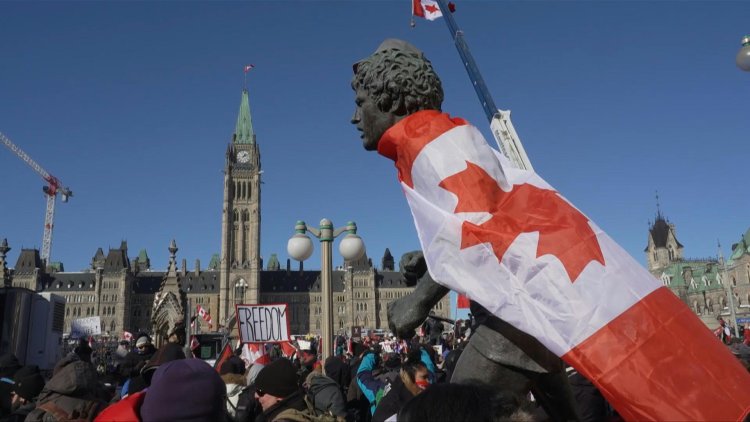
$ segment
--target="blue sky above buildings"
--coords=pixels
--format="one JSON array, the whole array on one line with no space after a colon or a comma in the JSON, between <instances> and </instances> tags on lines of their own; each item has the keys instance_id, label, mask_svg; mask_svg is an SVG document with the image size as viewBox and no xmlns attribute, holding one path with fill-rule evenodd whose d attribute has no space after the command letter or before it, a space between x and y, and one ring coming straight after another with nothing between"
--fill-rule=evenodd
<instances>
[{"instance_id":1,"label":"blue sky above buildings","mask_svg":"<svg viewBox=\"0 0 750 422\"><path fill-rule=\"evenodd\" d=\"M250 106L263 166L261 251L266 262L273 252L286 263L286 243L298 218L315 227L324 216L340 226L354 219L377 267L386 247L397 257L420 246L391 161L362 149L358 133L349 121L353 111L351 63L370 54L385 37L407 39L425 52L441 76L446 94L445 111L472 121L490 139L489 128L443 21L420 21L410 29L409 0L388 1L117 2L1 2L0 11L0 130L76 193L68 204L58 203L51 257L70 271L86 268L97 248L117 247L126 239L132 256L146 248L156 270L167 267L169 241L174 238L190 269L197 258L205 269L212 254L220 252L223 156L235 126L243 82L243 65L256 65L248 75ZM722 241L725 256L747 228L750 202L745 179L748 156L750 73L742 73L733 63L742 36L750 32L750 2L682 1L456 1L458 21L498 107L512 110L513 122L537 171L643 264L648 222L656 214L655 190L659 191L661 210L676 226L688 257L715 256L717 238ZM10 243L9 263L13 266L21 248L41 247L44 204L41 178L3 147L0 151L0 236ZM304 267L319 269L319 247Z\"/></svg>"}]
</instances>

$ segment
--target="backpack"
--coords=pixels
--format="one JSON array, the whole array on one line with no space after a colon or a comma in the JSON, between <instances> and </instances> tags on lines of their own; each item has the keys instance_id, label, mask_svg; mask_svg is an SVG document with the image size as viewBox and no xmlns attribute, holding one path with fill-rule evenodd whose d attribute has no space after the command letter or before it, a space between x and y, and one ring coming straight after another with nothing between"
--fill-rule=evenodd
<instances>
[{"instance_id":1,"label":"backpack","mask_svg":"<svg viewBox=\"0 0 750 422\"><path fill-rule=\"evenodd\" d=\"M328 412L320 414L316 411L313 405L305 395L304 400L307 406L307 410L286 409L281 412L273 419L274 421L287 420L297 422L336 422L337 420L336 416Z\"/></svg>"},{"instance_id":2,"label":"backpack","mask_svg":"<svg viewBox=\"0 0 750 422\"><path fill-rule=\"evenodd\" d=\"M242 421L250 419L250 416L255 414L257 406L257 403L254 398L254 389L250 387L245 387L240 393L238 397L237 406L233 405L229 398L226 399L226 404L234 410L235 414L234 418L227 418L234 421Z\"/></svg>"}]
</instances>

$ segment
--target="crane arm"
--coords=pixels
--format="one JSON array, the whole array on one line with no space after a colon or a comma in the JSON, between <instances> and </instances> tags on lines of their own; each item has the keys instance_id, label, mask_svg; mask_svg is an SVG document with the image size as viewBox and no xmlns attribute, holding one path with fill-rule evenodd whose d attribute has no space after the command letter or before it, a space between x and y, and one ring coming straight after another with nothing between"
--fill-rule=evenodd
<instances>
[{"instance_id":1,"label":"crane arm","mask_svg":"<svg viewBox=\"0 0 750 422\"><path fill-rule=\"evenodd\" d=\"M44 180L50 182L50 180L55 178L52 176L29 156L22 149L16 145L8 138L4 134L0 133L0 140L4 145L36 171Z\"/></svg>"},{"instance_id":2,"label":"crane arm","mask_svg":"<svg viewBox=\"0 0 750 422\"><path fill-rule=\"evenodd\" d=\"M57 178L48 172L36 162L24 151L19 147L13 143L10 139L0 132L0 141L12 152L26 163L49 184L43 188L46 195L53 196L57 195L58 189L61 193L63 202L67 202L69 198L74 195L69 188L62 186L62 182Z\"/></svg>"},{"instance_id":3,"label":"crane arm","mask_svg":"<svg viewBox=\"0 0 750 422\"><path fill-rule=\"evenodd\" d=\"M55 202L58 191L61 193L62 201L66 203L73 194L69 188L63 187L61 181L52 175L37 163L24 151L19 147L13 143L10 139L0 132L0 141L17 156L30 166L33 170L43 178L48 185L42 187L46 197L46 206L44 230L42 245L41 257L45 264L50 264L50 258L52 239L52 233L54 224Z\"/></svg>"}]
</instances>

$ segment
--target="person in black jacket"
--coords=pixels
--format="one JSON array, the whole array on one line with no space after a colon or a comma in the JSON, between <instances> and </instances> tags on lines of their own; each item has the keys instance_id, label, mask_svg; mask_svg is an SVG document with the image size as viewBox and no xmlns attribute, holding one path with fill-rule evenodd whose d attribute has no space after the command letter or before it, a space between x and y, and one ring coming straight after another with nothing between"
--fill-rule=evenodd
<instances>
[{"instance_id":1,"label":"person in black jacket","mask_svg":"<svg viewBox=\"0 0 750 422\"><path fill-rule=\"evenodd\" d=\"M429 371L427 367L420 359L420 351L418 348L415 353L411 353L407 360L402 366L399 375L392 384L378 404L372 418L372 422L382 422L394 415L398 414L399 410L411 399L419 394L423 391L431 384Z\"/></svg>"}]
</instances>

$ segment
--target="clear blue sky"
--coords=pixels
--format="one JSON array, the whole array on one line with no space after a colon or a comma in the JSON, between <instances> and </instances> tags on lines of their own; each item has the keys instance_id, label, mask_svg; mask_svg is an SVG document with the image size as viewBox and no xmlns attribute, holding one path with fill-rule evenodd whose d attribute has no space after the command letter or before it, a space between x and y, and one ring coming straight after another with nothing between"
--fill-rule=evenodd
<instances>
[{"instance_id":1,"label":"clear blue sky","mask_svg":"<svg viewBox=\"0 0 750 422\"><path fill-rule=\"evenodd\" d=\"M262 256L277 253L282 264L287 260L286 243L298 218L316 226L324 216L340 226L354 219L377 266L387 246L396 257L419 246L408 207L398 185L391 161L362 149L358 133L349 122L352 112L351 63L370 54L385 37L404 38L424 50L440 74L446 91L445 111L469 119L490 138L489 128L443 21L417 21L416 29L409 27L409 0L390 1L108 2L0 2L0 130L73 190L76 196L66 205L58 202L52 256L70 271L86 268L97 248L117 247L127 239L131 257L146 248L156 269L167 268L169 241L176 238L179 259L201 259L204 269L213 253L219 253L224 154L237 118L245 63L257 66L248 74L251 114L262 156ZM659 190L662 211L675 225L689 257L715 256L717 238L722 241L725 256L749 225L750 196L747 187L750 75L737 69L733 61L743 35L750 32L750 2L642 1L456 1L458 20L497 105L513 111L513 122L537 171L642 263L648 222L656 214L655 191ZM8 257L12 267L21 248L41 247L44 204L41 179L5 148L0 148L0 234L13 248ZM305 268L320 268L317 249Z\"/></svg>"}]
</instances>

